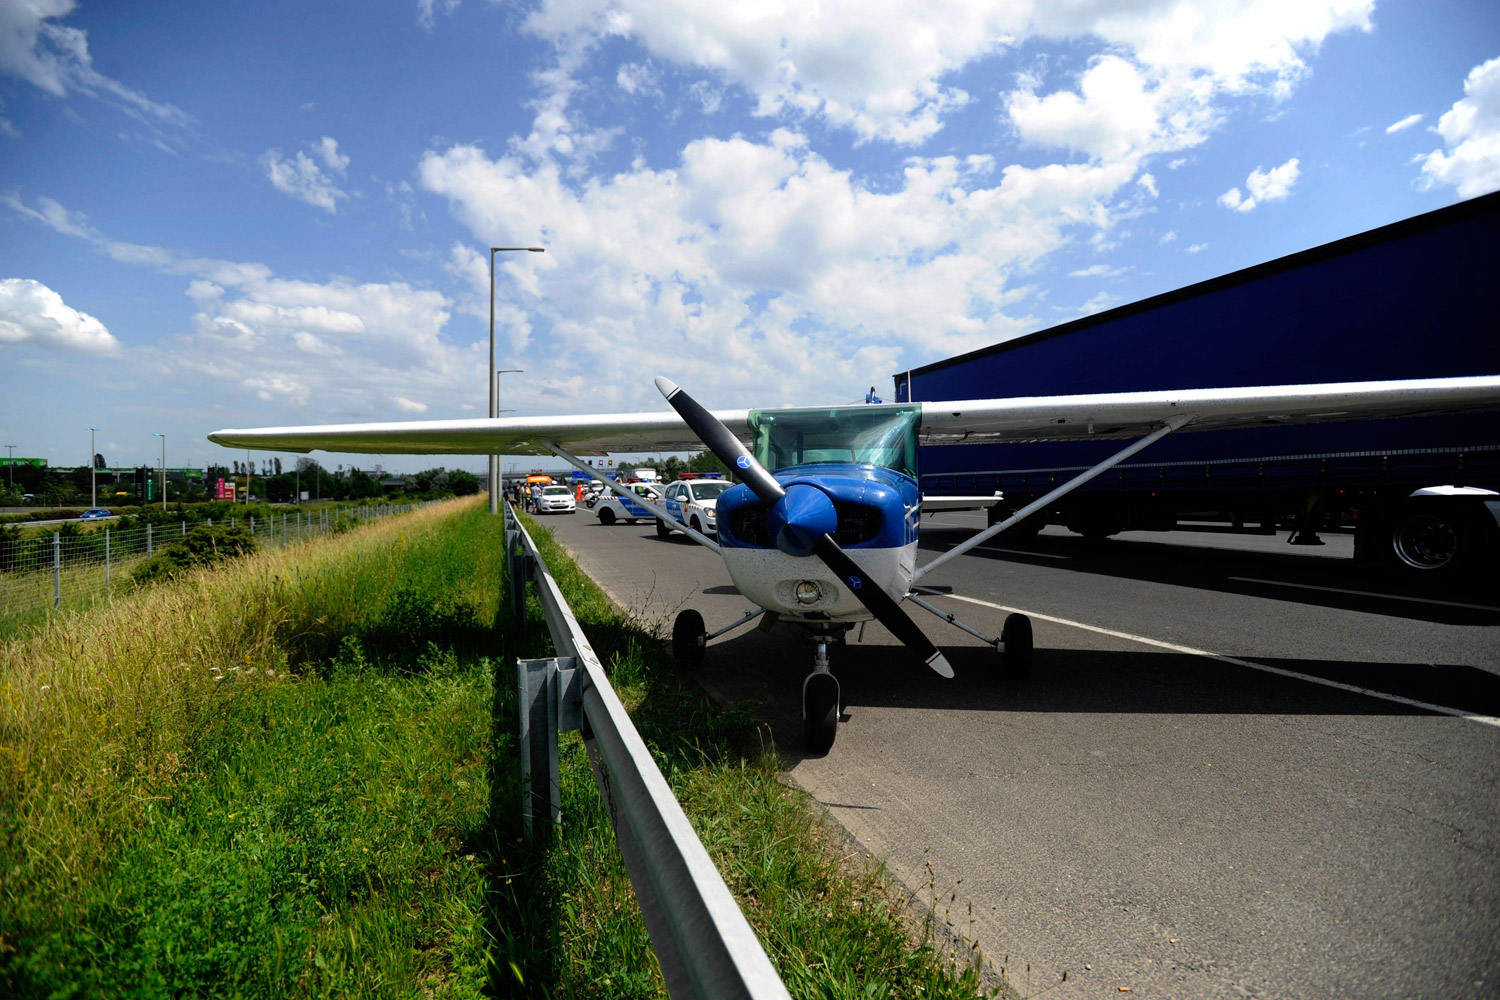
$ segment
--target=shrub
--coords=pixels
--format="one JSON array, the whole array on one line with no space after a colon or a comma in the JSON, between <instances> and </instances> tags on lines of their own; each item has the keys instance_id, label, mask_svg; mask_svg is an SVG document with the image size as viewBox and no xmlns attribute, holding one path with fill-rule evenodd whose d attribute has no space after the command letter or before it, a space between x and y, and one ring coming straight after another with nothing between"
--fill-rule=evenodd
<instances>
[{"instance_id":1,"label":"shrub","mask_svg":"<svg viewBox=\"0 0 1500 1000\"><path fill-rule=\"evenodd\" d=\"M150 583L172 578L196 567L211 565L224 560L253 552L257 545L246 526L200 525L193 528L184 536L167 544L132 573L137 583Z\"/></svg>"}]
</instances>

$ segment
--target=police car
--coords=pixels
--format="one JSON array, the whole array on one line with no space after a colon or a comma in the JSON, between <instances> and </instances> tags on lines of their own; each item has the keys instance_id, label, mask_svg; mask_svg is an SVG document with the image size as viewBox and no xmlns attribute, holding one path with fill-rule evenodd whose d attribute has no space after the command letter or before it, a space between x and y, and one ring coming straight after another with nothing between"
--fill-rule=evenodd
<instances>
[{"instance_id":1,"label":"police car","mask_svg":"<svg viewBox=\"0 0 1500 1000\"><path fill-rule=\"evenodd\" d=\"M634 500L608 491L600 497L594 508L596 515L602 524L608 526L624 519L633 523L639 519L652 519L656 516L652 511ZM654 503L661 503L662 489L658 484L641 482L628 485L628 489Z\"/></svg>"},{"instance_id":2,"label":"police car","mask_svg":"<svg viewBox=\"0 0 1500 1000\"><path fill-rule=\"evenodd\" d=\"M666 488L663 505L680 521L702 534L713 536L717 535L716 506L718 497L733 484L720 479L692 479L673 482ZM657 518L656 528L658 536L667 536L673 529L663 519Z\"/></svg>"}]
</instances>

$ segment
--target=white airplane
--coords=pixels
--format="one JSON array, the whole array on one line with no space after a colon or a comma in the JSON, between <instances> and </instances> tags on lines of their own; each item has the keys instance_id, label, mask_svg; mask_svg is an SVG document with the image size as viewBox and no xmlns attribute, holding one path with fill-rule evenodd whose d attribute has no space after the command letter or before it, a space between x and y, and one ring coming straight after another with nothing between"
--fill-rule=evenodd
<instances>
[{"instance_id":1,"label":"white airplane","mask_svg":"<svg viewBox=\"0 0 1500 1000\"><path fill-rule=\"evenodd\" d=\"M208 436L218 444L239 449L428 454L553 454L592 476L597 471L576 456L695 450L706 446L743 480L719 498L717 542L680 522L664 507L646 503L657 515L721 555L738 591L760 609L710 634L696 610L681 611L673 627L673 653L684 666L700 664L708 641L762 616L786 623L814 645L813 666L803 685L804 730L809 752L826 754L834 740L840 709L840 685L829 669L829 652L855 625L874 618L944 678L954 674L946 658L899 606L904 599L996 647L1008 674L1025 676L1032 662L1031 622L1023 615L1010 614L999 637L987 636L923 600L912 586L932 569L978 545L1172 432L1411 416L1500 408L1500 375L1395 381L748 410L708 411L666 378L654 380L672 409L656 412L220 430ZM954 503L918 493L917 446L1091 438L1135 438L1111 457L918 568L916 559L921 510ZM622 494L627 487L606 480L605 487Z\"/></svg>"}]
</instances>

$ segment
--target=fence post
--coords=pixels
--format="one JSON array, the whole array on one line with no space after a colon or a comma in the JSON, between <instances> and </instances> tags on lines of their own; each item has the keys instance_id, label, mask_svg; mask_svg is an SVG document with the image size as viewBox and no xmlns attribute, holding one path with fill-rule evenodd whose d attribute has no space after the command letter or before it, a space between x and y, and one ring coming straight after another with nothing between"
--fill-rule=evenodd
<instances>
[{"instance_id":1,"label":"fence post","mask_svg":"<svg viewBox=\"0 0 1500 1000\"><path fill-rule=\"evenodd\" d=\"M146 526L146 544L148 560L153 557L153 534L152 525L148 523Z\"/></svg>"},{"instance_id":2,"label":"fence post","mask_svg":"<svg viewBox=\"0 0 1500 1000\"><path fill-rule=\"evenodd\" d=\"M185 538L187 531L185 519L181 524L181 536Z\"/></svg>"},{"instance_id":3,"label":"fence post","mask_svg":"<svg viewBox=\"0 0 1500 1000\"><path fill-rule=\"evenodd\" d=\"M107 526L105 529L105 565L106 575L105 579L106 587L106 597L110 596L110 570L111 566L110 553L110 530Z\"/></svg>"},{"instance_id":4,"label":"fence post","mask_svg":"<svg viewBox=\"0 0 1500 1000\"><path fill-rule=\"evenodd\" d=\"M60 532L54 532L54 557L53 561L54 577L54 608L60 607Z\"/></svg>"}]
</instances>

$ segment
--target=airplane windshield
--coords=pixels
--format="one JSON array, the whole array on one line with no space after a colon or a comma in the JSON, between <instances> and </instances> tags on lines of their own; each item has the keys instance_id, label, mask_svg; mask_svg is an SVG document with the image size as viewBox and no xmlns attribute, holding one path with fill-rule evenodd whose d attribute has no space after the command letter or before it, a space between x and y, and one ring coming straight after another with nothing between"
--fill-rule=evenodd
<instances>
[{"instance_id":1,"label":"airplane windshield","mask_svg":"<svg viewBox=\"0 0 1500 1000\"><path fill-rule=\"evenodd\" d=\"M919 406L857 406L811 409L751 410L748 417L755 457L768 471L804 464L833 463L873 464L916 478L916 442L920 411Z\"/></svg>"}]
</instances>

